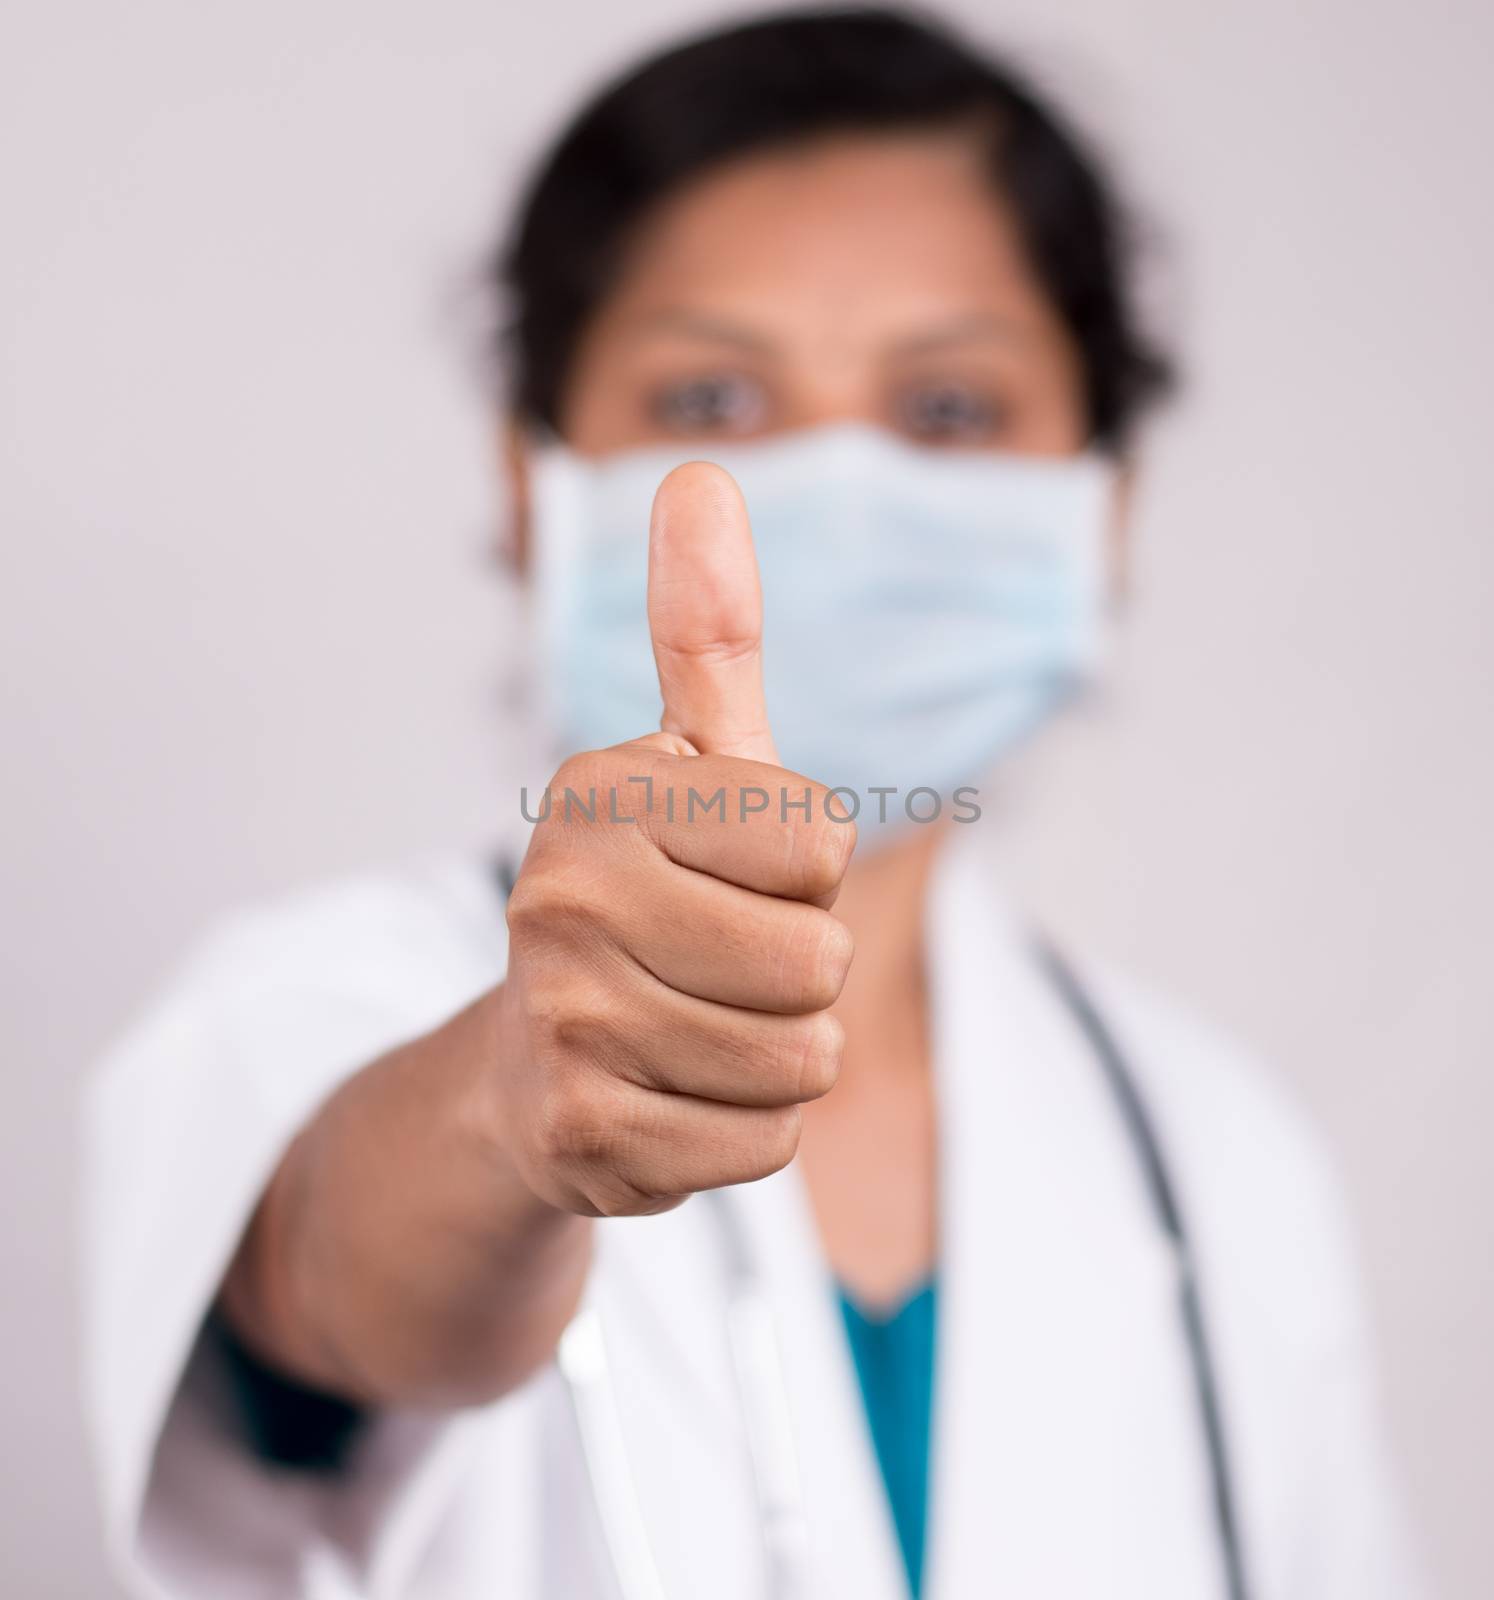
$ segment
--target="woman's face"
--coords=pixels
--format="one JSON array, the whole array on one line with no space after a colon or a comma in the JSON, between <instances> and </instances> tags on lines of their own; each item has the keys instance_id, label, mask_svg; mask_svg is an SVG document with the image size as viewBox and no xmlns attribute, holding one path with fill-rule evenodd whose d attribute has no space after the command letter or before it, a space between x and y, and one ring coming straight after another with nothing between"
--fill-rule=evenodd
<instances>
[{"instance_id":1,"label":"woman's face","mask_svg":"<svg viewBox=\"0 0 1494 1600\"><path fill-rule=\"evenodd\" d=\"M703 177L661 205L638 234L619 281L581 340L559 424L569 446L588 455L662 442L748 439L835 421L874 423L927 447L1053 455L1075 452L1085 443L1085 406L1077 350L1020 248L1014 219L990 186L975 139L953 132L836 137L742 160Z\"/></svg>"}]
</instances>

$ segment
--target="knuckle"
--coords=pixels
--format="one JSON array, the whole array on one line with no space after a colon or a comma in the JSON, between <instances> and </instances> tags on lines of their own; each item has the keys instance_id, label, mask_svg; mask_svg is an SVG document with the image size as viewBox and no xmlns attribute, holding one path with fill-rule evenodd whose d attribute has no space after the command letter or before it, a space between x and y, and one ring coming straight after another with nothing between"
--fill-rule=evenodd
<instances>
[{"instance_id":1,"label":"knuckle","mask_svg":"<svg viewBox=\"0 0 1494 1600\"><path fill-rule=\"evenodd\" d=\"M511 940L527 939L545 920L545 896L542 875L532 871L520 872L507 898L505 914Z\"/></svg>"},{"instance_id":2,"label":"knuckle","mask_svg":"<svg viewBox=\"0 0 1494 1600\"><path fill-rule=\"evenodd\" d=\"M615 1066L626 1030L619 1003L611 986L604 983L571 984L563 998L551 1004L543 1020L545 1038L551 1052L562 1059L583 1061L606 1068Z\"/></svg>"},{"instance_id":3,"label":"knuckle","mask_svg":"<svg viewBox=\"0 0 1494 1600\"><path fill-rule=\"evenodd\" d=\"M758 1118L748 1158L749 1168L755 1178L766 1177L788 1166L797 1152L802 1124L801 1113L796 1105L779 1110L763 1112Z\"/></svg>"},{"instance_id":4,"label":"knuckle","mask_svg":"<svg viewBox=\"0 0 1494 1600\"><path fill-rule=\"evenodd\" d=\"M577 835L588 836L598 831L620 803L620 791L627 791L622 779L621 757L614 750L585 751L570 757L557 769L548 786L548 805L537 832L549 831L551 839L574 839Z\"/></svg>"},{"instance_id":5,"label":"knuckle","mask_svg":"<svg viewBox=\"0 0 1494 1600\"><path fill-rule=\"evenodd\" d=\"M828 912L815 911L809 921L804 944L801 1002L806 1010L821 1011L832 1005L841 993L853 954L853 942L849 929Z\"/></svg>"},{"instance_id":6,"label":"knuckle","mask_svg":"<svg viewBox=\"0 0 1494 1600\"><path fill-rule=\"evenodd\" d=\"M556 1162L586 1166L596 1164L615 1167L628 1153L637 1136L628 1087L598 1070L594 1060L552 1054L543 1066L544 1076L532 1113L533 1142L541 1154Z\"/></svg>"},{"instance_id":7,"label":"knuckle","mask_svg":"<svg viewBox=\"0 0 1494 1600\"><path fill-rule=\"evenodd\" d=\"M853 821L835 822L825 815L823 797L810 826L795 831L801 892L805 899L819 899L838 889L851 859L856 840L856 828Z\"/></svg>"},{"instance_id":8,"label":"knuckle","mask_svg":"<svg viewBox=\"0 0 1494 1600\"><path fill-rule=\"evenodd\" d=\"M590 750L576 753L565 759L557 770L551 783L552 791L563 791L568 788L579 793L605 780L610 766L609 752L600 750Z\"/></svg>"},{"instance_id":9,"label":"knuckle","mask_svg":"<svg viewBox=\"0 0 1494 1600\"><path fill-rule=\"evenodd\" d=\"M520 945L531 945L559 938L594 938L610 929L612 897L607 896L601 874L595 870L594 857L591 871L577 859L550 863L521 873L509 897L506 915L511 940Z\"/></svg>"},{"instance_id":10,"label":"knuckle","mask_svg":"<svg viewBox=\"0 0 1494 1600\"><path fill-rule=\"evenodd\" d=\"M533 1108L531 1142L540 1160L548 1164L570 1163L596 1154L596 1119L590 1098L578 1075L557 1073L551 1076Z\"/></svg>"},{"instance_id":11,"label":"knuckle","mask_svg":"<svg viewBox=\"0 0 1494 1600\"><path fill-rule=\"evenodd\" d=\"M854 954L854 938L849 928L836 918L828 917L829 929L822 947L822 957L826 980L832 994L830 1003L839 998L850 969Z\"/></svg>"},{"instance_id":12,"label":"knuckle","mask_svg":"<svg viewBox=\"0 0 1494 1600\"><path fill-rule=\"evenodd\" d=\"M680 1182L659 1150L660 1113L637 1095L614 1093L606 1096L595 1124L602 1147L589 1175L590 1194L600 1216L651 1215L671 1209L685 1198L691 1186Z\"/></svg>"},{"instance_id":13,"label":"knuckle","mask_svg":"<svg viewBox=\"0 0 1494 1600\"><path fill-rule=\"evenodd\" d=\"M594 1214L600 1218L617 1218L657 1214L679 1203L679 1198L654 1196L615 1176L592 1185L588 1198Z\"/></svg>"},{"instance_id":14,"label":"knuckle","mask_svg":"<svg viewBox=\"0 0 1494 1600\"><path fill-rule=\"evenodd\" d=\"M538 866L521 872L509 896L506 911L507 925L512 939L519 942L534 942L550 934L567 919L570 896L563 875L552 867Z\"/></svg>"},{"instance_id":15,"label":"knuckle","mask_svg":"<svg viewBox=\"0 0 1494 1600\"><path fill-rule=\"evenodd\" d=\"M819 1011L804 1020L797 1071L796 1099L801 1102L820 1098L832 1088L838 1079L844 1047L844 1030L838 1019L830 1011Z\"/></svg>"}]
</instances>

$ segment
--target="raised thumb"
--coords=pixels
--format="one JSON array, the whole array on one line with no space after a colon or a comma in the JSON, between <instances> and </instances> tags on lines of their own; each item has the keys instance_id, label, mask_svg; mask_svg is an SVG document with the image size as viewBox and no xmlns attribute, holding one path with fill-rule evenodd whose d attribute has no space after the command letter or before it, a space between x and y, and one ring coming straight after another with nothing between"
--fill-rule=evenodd
<instances>
[{"instance_id":1,"label":"raised thumb","mask_svg":"<svg viewBox=\"0 0 1494 1600\"><path fill-rule=\"evenodd\" d=\"M649 624L663 703L661 730L685 737L700 751L779 764L768 721L762 678L762 595L746 504L736 483L724 469L707 462L691 462L671 470L656 493L651 516L647 602Z\"/></svg>"}]
</instances>

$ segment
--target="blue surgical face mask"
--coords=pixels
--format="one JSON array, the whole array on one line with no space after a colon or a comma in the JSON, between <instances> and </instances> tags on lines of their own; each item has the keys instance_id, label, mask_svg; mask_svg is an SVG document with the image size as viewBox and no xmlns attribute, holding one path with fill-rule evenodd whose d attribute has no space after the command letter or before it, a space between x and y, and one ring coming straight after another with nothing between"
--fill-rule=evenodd
<instances>
[{"instance_id":1,"label":"blue surgical face mask","mask_svg":"<svg viewBox=\"0 0 1494 1600\"><path fill-rule=\"evenodd\" d=\"M533 483L537 668L549 726L563 751L607 746L658 728L661 706L646 617L647 530L653 493L670 467L705 454L733 473L750 514L763 588L765 689L772 730L785 767L855 794L863 848L936 809L957 816L954 790L973 783L1044 722L1094 669L1102 630L1109 473L1095 458L1044 459L921 450L867 425L835 425L763 442L710 448L648 448L591 460L556 446L539 451Z\"/></svg>"}]
</instances>

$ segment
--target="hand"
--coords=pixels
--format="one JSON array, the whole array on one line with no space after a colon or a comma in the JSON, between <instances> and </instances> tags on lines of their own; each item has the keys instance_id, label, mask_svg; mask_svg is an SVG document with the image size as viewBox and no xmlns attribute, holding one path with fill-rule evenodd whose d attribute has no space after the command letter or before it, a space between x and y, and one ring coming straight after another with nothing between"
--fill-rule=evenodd
<instances>
[{"instance_id":1,"label":"hand","mask_svg":"<svg viewBox=\"0 0 1494 1600\"><path fill-rule=\"evenodd\" d=\"M851 961L850 935L829 911L854 844L854 826L829 819L825 790L778 768L761 692L761 598L747 516L734 482L717 468L696 464L671 473L656 498L651 530L648 609L664 704L662 732L566 762L554 780L555 812L538 826L510 901L511 958L508 978L429 1034L405 1043L348 1077L288 1148L264 1192L223 1282L219 1305L251 1350L303 1382L372 1406L482 1404L512 1390L549 1358L583 1291L589 1260L589 1216L662 1211L696 1190L757 1179L789 1162L798 1143L799 1104L829 1089L838 1071L842 1032L830 1012ZM594 821L564 807L565 789L597 798ZM715 803L691 814L689 790Z\"/></svg>"},{"instance_id":2,"label":"hand","mask_svg":"<svg viewBox=\"0 0 1494 1600\"><path fill-rule=\"evenodd\" d=\"M650 527L648 617L663 700L662 731L566 761L552 781L550 818L537 826L509 902L510 964L501 1003L498 1104L501 1138L517 1173L541 1201L588 1216L659 1213L696 1191L759 1179L789 1163L798 1145L801 1104L827 1092L838 1074L843 1034L832 1012L852 959L851 935L830 911L854 846L854 823L833 820L823 787L780 768L767 719L761 668L762 601L751 532L740 491L721 468L695 462L670 472L656 495Z\"/></svg>"}]
</instances>

